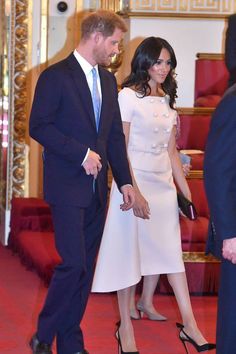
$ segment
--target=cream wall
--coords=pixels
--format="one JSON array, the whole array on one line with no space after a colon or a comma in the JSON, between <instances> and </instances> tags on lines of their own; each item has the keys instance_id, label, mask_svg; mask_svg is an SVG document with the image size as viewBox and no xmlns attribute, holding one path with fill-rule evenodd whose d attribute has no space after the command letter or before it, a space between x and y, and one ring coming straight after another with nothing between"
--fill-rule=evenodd
<instances>
[{"instance_id":1,"label":"cream wall","mask_svg":"<svg viewBox=\"0 0 236 354\"><path fill-rule=\"evenodd\" d=\"M129 70L129 64L135 49L142 39L149 36L157 36L162 37L169 41L175 51L178 63L176 71L178 75L177 77L178 83L178 94L177 105L180 107L192 107L194 98L194 86L195 64L196 53L202 52L211 53L220 53L224 52L224 41L226 22L224 19L210 19L176 18L157 17L155 18L130 18L129 23L130 31L126 40L124 58L122 66L117 76L119 82L126 76Z\"/></svg>"}]
</instances>

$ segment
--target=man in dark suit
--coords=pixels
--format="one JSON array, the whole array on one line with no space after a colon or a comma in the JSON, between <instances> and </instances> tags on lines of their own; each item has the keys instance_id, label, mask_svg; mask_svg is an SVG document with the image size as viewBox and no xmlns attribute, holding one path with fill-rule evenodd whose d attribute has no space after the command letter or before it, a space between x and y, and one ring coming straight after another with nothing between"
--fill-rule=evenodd
<instances>
[{"instance_id":1,"label":"man in dark suit","mask_svg":"<svg viewBox=\"0 0 236 354\"><path fill-rule=\"evenodd\" d=\"M30 120L30 135L44 147L43 157L44 167L44 191L46 201L50 204L54 225L56 246L62 260L61 264L56 267L44 306L39 316L37 332L30 341L33 354L52 354L51 345L56 335L58 354L71 354L88 353L84 348L83 336L80 325L85 309L91 286L95 259L100 242L104 224L107 195L107 172L109 163L112 169L113 175L125 201L120 207L124 211L130 209L134 202L134 196L119 108L117 98L117 88L114 76L102 67L109 65L113 56L119 53L118 45L126 30L125 22L113 12L100 10L89 14L83 21L81 27L81 40L75 51L64 60L51 66L42 73L37 84Z\"/></svg>"},{"instance_id":2,"label":"man in dark suit","mask_svg":"<svg viewBox=\"0 0 236 354\"><path fill-rule=\"evenodd\" d=\"M204 175L205 185L209 206L211 219L208 240L207 251L218 257L222 260L221 265L220 282L218 302L216 354L228 354L235 353L236 343L236 309L235 305L236 297L236 84L226 91L226 93L217 107L213 115L206 148L204 162Z\"/></svg>"},{"instance_id":3,"label":"man in dark suit","mask_svg":"<svg viewBox=\"0 0 236 354\"><path fill-rule=\"evenodd\" d=\"M234 15L229 16L228 23L228 27L226 32L225 51L225 61L227 68L229 72L229 87L236 83L236 14L232 14Z\"/></svg>"}]
</instances>

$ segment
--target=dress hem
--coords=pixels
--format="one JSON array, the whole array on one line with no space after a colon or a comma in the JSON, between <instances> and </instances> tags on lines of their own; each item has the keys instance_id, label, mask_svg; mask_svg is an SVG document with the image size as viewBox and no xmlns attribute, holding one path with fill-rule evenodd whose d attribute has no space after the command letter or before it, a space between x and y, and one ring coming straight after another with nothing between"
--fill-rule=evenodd
<instances>
[{"instance_id":1,"label":"dress hem","mask_svg":"<svg viewBox=\"0 0 236 354\"><path fill-rule=\"evenodd\" d=\"M93 290L92 288L91 292L94 293L107 293L114 292L125 289L138 284L140 281L142 277L141 275L140 277L137 281L132 283L133 284L128 284L124 286L117 288L119 289L107 290Z\"/></svg>"}]
</instances>

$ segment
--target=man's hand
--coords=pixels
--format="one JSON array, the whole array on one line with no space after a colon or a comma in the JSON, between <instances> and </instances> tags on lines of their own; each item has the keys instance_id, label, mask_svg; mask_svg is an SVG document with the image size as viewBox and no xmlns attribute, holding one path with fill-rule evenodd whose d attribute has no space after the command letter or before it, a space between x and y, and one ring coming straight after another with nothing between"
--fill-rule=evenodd
<instances>
[{"instance_id":1,"label":"man's hand","mask_svg":"<svg viewBox=\"0 0 236 354\"><path fill-rule=\"evenodd\" d=\"M90 150L88 155L85 161L84 160L83 166L85 170L87 175L93 175L96 180L99 171L101 170L102 166L101 161L100 163L101 157L97 153L91 150Z\"/></svg>"},{"instance_id":2,"label":"man's hand","mask_svg":"<svg viewBox=\"0 0 236 354\"><path fill-rule=\"evenodd\" d=\"M130 185L125 185L121 187L121 191L123 195L123 199L124 203L120 205L120 209L123 211L126 211L132 208L134 204L135 200L135 195L134 188Z\"/></svg>"},{"instance_id":3,"label":"man's hand","mask_svg":"<svg viewBox=\"0 0 236 354\"><path fill-rule=\"evenodd\" d=\"M234 264L236 264L236 237L232 238L223 240L223 245L222 254L224 258L230 261Z\"/></svg>"}]
</instances>

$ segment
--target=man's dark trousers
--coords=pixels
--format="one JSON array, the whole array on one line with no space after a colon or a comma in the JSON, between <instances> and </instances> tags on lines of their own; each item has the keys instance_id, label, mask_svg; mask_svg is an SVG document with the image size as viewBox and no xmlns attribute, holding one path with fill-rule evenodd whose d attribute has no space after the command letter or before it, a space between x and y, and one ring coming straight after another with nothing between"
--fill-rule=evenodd
<instances>
[{"instance_id":1,"label":"man's dark trousers","mask_svg":"<svg viewBox=\"0 0 236 354\"><path fill-rule=\"evenodd\" d=\"M52 279L44 307L40 314L39 318L37 335L40 341L51 344L55 335L57 338L57 354L69 354L78 352L84 349L83 336L80 327L80 322L83 316L86 306L92 282L95 260L101 238L105 217L105 207L101 205L96 192L88 209L71 206L55 205L51 205L52 215L54 224L56 247L62 259L62 263L56 267L54 275Z\"/></svg>"}]
</instances>

